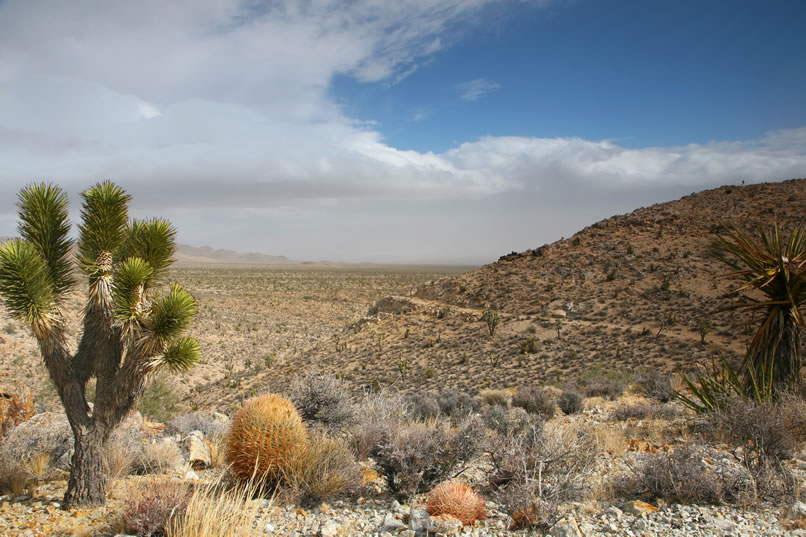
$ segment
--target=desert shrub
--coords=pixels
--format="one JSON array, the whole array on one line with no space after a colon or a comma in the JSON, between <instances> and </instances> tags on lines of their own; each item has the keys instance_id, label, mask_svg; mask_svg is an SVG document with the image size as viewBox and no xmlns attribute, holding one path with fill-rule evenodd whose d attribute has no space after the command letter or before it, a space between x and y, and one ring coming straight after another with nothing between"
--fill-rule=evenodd
<instances>
[{"instance_id":1,"label":"desert shrub","mask_svg":"<svg viewBox=\"0 0 806 537\"><path fill-rule=\"evenodd\" d=\"M615 409L611 414L610 419L616 421L625 421L631 419L646 419L650 414L651 409L647 405L637 404L631 405L623 405Z\"/></svg>"},{"instance_id":2,"label":"desert shrub","mask_svg":"<svg viewBox=\"0 0 806 537\"><path fill-rule=\"evenodd\" d=\"M185 436L194 431L201 431L205 437L211 437L217 435L225 434L229 427L229 420L224 416L202 411L193 411L193 412L178 414L170 418L165 425L164 434L173 435L179 434Z\"/></svg>"},{"instance_id":3,"label":"desert shrub","mask_svg":"<svg viewBox=\"0 0 806 537\"><path fill-rule=\"evenodd\" d=\"M435 419L440 415L440 405L436 398L431 393L425 393L415 392L406 395L407 409L407 413L410 418L417 421L423 421Z\"/></svg>"},{"instance_id":4,"label":"desert shrub","mask_svg":"<svg viewBox=\"0 0 806 537\"><path fill-rule=\"evenodd\" d=\"M355 414L358 422L363 423L391 422L396 423L402 422L406 420L409 413L408 402L406 395L398 393L391 393L384 391L378 392L367 392L357 406Z\"/></svg>"},{"instance_id":5,"label":"desert shrub","mask_svg":"<svg viewBox=\"0 0 806 537\"><path fill-rule=\"evenodd\" d=\"M673 393L671 382L668 374L661 374L654 372L649 373L639 373L636 378L636 383L644 395L649 398L665 403L671 400Z\"/></svg>"},{"instance_id":6,"label":"desert shrub","mask_svg":"<svg viewBox=\"0 0 806 537\"><path fill-rule=\"evenodd\" d=\"M669 403L658 405L654 405L650 407L650 417L654 419L668 420L672 420L680 416L681 410L677 405Z\"/></svg>"},{"instance_id":7,"label":"desert shrub","mask_svg":"<svg viewBox=\"0 0 806 537\"><path fill-rule=\"evenodd\" d=\"M505 389L485 389L480 392L479 396L483 404L485 405L509 407L512 399L512 395L510 391Z\"/></svg>"},{"instance_id":8,"label":"desert shrub","mask_svg":"<svg viewBox=\"0 0 806 537\"><path fill-rule=\"evenodd\" d=\"M191 494L189 487L180 481L169 479L150 479L138 481L128 487L126 498L123 509L123 518L128 530L136 532L138 537L149 537L164 534L171 518L181 515L186 506Z\"/></svg>"},{"instance_id":9,"label":"desert shrub","mask_svg":"<svg viewBox=\"0 0 806 537\"><path fill-rule=\"evenodd\" d=\"M798 441L797 434L798 426L789 418L792 414L786 406L770 403L757 403L734 396L724 408L707 416L709 425L721 438L743 449L755 451L757 456L782 460L791 458ZM802 415L800 419L802 428L805 419Z\"/></svg>"},{"instance_id":10,"label":"desert shrub","mask_svg":"<svg viewBox=\"0 0 806 537\"><path fill-rule=\"evenodd\" d=\"M170 439L163 439L159 441L153 441L143 444L141 449L137 454L133 467L133 471L138 474L163 473L180 468L185 463L180 449L176 443Z\"/></svg>"},{"instance_id":11,"label":"desert shrub","mask_svg":"<svg viewBox=\"0 0 806 537\"><path fill-rule=\"evenodd\" d=\"M446 424L435 422L405 424L398 427L387 424L379 424L379 443L370 449L370 453L387 479L389 489L401 498L424 492L453 473L458 466L471 460L479 453L484 437L484 428L479 420L471 420L455 429Z\"/></svg>"},{"instance_id":12,"label":"desert shrub","mask_svg":"<svg viewBox=\"0 0 806 537\"><path fill-rule=\"evenodd\" d=\"M524 409L517 407L510 409L498 406L491 406L486 409L482 415L482 419L485 426L489 429L502 436L509 436L522 433L527 430L538 429L542 429L543 425L543 420L541 416L537 415L528 414Z\"/></svg>"},{"instance_id":13,"label":"desert shrub","mask_svg":"<svg viewBox=\"0 0 806 537\"><path fill-rule=\"evenodd\" d=\"M485 500L481 497L467 485L457 481L447 481L436 486L428 495L426 501L426 510L433 516L448 514L455 517L465 525L473 524L477 520L484 518L484 508Z\"/></svg>"},{"instance_id":14,"label":"desert shrub","mask_svg":"<svg viewBox=\"0 0 806 537\"><path fill-rule=\"evenodd\" d=\"M351 451L341 439L331 438L321 434L314 434L311 439L309 448L296 466L286 469L284 477L290 491L298 504L306 506L338 498L351 496L359 490L361 485L361 469Z\"/></svg>"},{"instance_id":15,"label":"desert shrub","mask_svg":"<svg viewBox=\"0 0 806 537\"><path fill-rule=\"evenodd\" d=\"M731 399L728 405L708 417L708 422L719 440L725 440L739 449L735 452L752 477L754 491L757 496L764 498L779 498L792 494L792 475L781 462L792 457L802 437L805 420L803 412L803 404L799 405L794 400L778 403L758 403L738 397Z\"/></svg>"},{"instance_id":16,"label":"desert shrub","mask_svg":"<svg viewBox=\"0 0 806 537\"><path fill-rule=\"evenodd\" d=\"M280 478L285 470L296 465L304 455L308 445L308 435L299 413L290 401L274 394L268 394L248 400L233 418L228 441L227 453L231 471L243 482L257 477L271 481Z\"/></svg>"},{"instance_id":17,"label":"desert shrub","mask_svg":"<svg viewBox=\"0 0 806 537\"><path fill-rule=\"evenodd\" d=\"M437 394L436 399L441 413L452 418L456 421L461 421L478 410L478 402L468 394L452 388L449 388Z\"/></svg>"},{"instance_id":18,"label":"desert shrub","mask_svg":"<svg viewBox=\"0 0 806 537\"><path fill-rule=\"evenodd\" d=\"M510 436L499 436L490 443L490 453L492 468L489 480L495 487L495 498L511 516L522 510L522 516L535 505L546 507L555 505L559 502L578 498L584 493L594 466L596 452L595 441L588 433L532 427ZM539 517L544 523L549 520Z\"/></svg>"},{"instance_id":19,"label":"desert shrub","mask_svg":"<svg viewBox=\"0 0 806 537\"><path fill-rule=\"evenodd\" d=\"M572 389L567 389L562 392L558 398L557 403L562 412L567 415L577 413L582 410L584 399L581 393Z\"/></svg>"},{"instance_id":20,"label":"desert shrub","mask_svg":"<svg viewBox=\"0 0 806 537\"><path fill-rule=\"evenodd\" d=\"M626 386L624 382L617 380L605 379L596 379L591 381L585 386L586 397L603 397L610 400L614 400L623 394L626 388Z\"/></svg>"},{"instance_id":21,"label":"desert shrub","mask_svg":"<svg viewBox=\"0 0 806 537\"><path fill-rule=\"evenodd\" d=\"M329 427L339 427L351 421L354 414L353 407L348 397L349 391L344 382L332 376L313 373L306 375L295 382L291 391L291 399L296 406L303 420L320 423Z\"/></svg>"},{"instance_id":22,"label":"desert shrub","mask_svg":"<svg viewBox=\"0 0 806 537\"><path fill-rule=\"evenodd\" d=\"M555 402L549 391L544 388L532 386L528 387L520 388L513 397L511 405L522 408L531 414L535 414L539 415L544 419L549 419L555 415Z\"/></svg>"},{"instance_id":23,"label":"desert shrub","mask_svg":"<svg viewBox=\"0 0 806 537\"><path fill-rule=\"evenodd\" d=\"M618 494L631 498L638 497L653 501L659 498L672 502L687 504L718 504L735 501L745 497L745 492L750 488L750 477L746 469L709 448L690 443L676 449L670 453L644 454L638 460L631 474L617 476L614 483L614 489Z\"/></svg>"}]
</instances>

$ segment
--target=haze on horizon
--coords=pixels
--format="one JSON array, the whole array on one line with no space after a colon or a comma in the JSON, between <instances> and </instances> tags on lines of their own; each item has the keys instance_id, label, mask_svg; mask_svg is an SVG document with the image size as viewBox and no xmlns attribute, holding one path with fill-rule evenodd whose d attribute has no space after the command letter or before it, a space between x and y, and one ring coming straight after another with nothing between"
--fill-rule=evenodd
<instances>
[{"instance_id":1,"label":"haze on horizon","mask_svg":"<svg viewBox=\"0 0 806 537\"><path fill-rule=\"evenodd\" d=\"M133 195L132 216L169 218L178 229L178 242L310 260L478 264L559 239L600 219L715 186L806 177L806 31L806 3L799 1L753 2L544 0L254 1L229 0L113 2L0 0L0 235L16 234L16 192L31 181L57 182L73 196L75 222L80 191L101 180L111 178Z\"/></svg>"}]
</instances>

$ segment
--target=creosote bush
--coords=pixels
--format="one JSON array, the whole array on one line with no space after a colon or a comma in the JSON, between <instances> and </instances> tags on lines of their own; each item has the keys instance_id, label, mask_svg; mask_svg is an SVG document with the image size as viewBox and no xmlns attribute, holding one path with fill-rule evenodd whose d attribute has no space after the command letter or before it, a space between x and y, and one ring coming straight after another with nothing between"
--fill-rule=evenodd
<instances>
[{"instance_id":1,"label":"creosote bush","mask_svg":"<svg viewBox=\"0 0 806 537\"><path fill-rule=\"evenodd\" d=\"M456 481L447 481L436 486L428 495L426 501L426 510L433 516L448 514L461 521L463 525L470 525L476 521L484 518L484 508L485 500L466 484Z\"/></svg>"}]
</instances>

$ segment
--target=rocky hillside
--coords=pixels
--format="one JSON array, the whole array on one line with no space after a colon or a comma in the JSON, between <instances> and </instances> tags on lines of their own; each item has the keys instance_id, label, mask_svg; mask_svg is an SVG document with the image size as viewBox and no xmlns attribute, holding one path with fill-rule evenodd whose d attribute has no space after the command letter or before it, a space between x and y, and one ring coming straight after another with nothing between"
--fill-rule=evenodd
<instances>
[{"instance_id":1,"label":"rocky hillside","mask_svg":"<svg viewBox=\"0 0 806 537\"><path fill-rule=\"evenodd\" d=\"M356 387L391 384L398 388L438 389L451 384L475 392L486 387L502 387L605 375L628 374L643 370L676 371L709 362L718 351L741 357L750 332L743 314L719 311L737 301L736 284L721 277L727 268L710 255L711 239L731 223L746 228L777 223L787 231L802 220L806 211L806 178L777 183L721 187L597 222L572 237L528 251L502 256L498 261L474 271L433 281L417 288L409 297L390 297L377 303L365 318L349 327L329 344L317 346L281 374L273 370L271 379L254 379L282 386L299 370L315 368L350 379ZM484 310L497 311L501 321L492 337L482 316Z\"/></svg>"}]
</instances>

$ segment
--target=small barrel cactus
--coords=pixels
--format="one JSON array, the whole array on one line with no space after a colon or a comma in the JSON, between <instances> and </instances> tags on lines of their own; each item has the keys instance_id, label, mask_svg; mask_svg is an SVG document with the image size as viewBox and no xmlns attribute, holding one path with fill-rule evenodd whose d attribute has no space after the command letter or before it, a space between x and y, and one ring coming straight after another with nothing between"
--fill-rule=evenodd
<instances>
[{"instance_id":1,"label":"small barrel cactus","mask_svg":"<svg viewBox=\"0 0 806 537\"><path fill-rule=\"evenodd\" d=\"M249 399L234 416L228 441L227 454L232 472L242 480L257 479L276 480L282 477L283 473L293 468L301 459L307 450L308 438L306 429L298 412L292 403L279 395L269 394Z\"/></svg>"},{"instance_id":2,"label":"small barrel cactus","mask_svg":"<svg viewBox=\"0 0 806 537\"><path fill-rule=\"evenodd\" d=\"M456 518L466 525L471 524L476 520L484 519L484 508L485 500L476 493L468 486L457 481L447 481L437 486L428 494L426 509L432 516L447 514Z\"/></svg>"}]
</instances>

